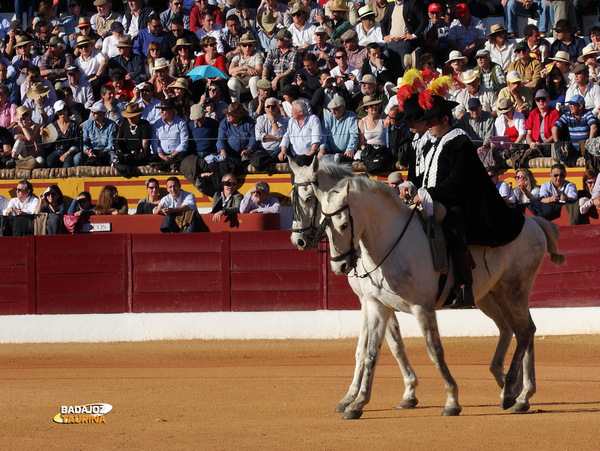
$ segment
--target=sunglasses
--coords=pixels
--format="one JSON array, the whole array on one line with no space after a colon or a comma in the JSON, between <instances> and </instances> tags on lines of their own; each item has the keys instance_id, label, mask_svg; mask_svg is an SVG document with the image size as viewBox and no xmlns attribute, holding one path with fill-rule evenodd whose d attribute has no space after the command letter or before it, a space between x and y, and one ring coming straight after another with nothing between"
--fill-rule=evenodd
<instances>
[{"instance_id":1,"label":"sunglasses","mask_svg":"<svg viewBox=\"0 0 600 451\"><path fill-rule=\"evenodd\" d=\"M48 196L57 196L57 193L53 192L49 192L45 195Z\"/></svg>"},{"instance_id":2,"label":"sunglasses","mask_svg":"<svg viewBox=\"0 0 600 451\"><path fill-rule=\"evenodd\" d=\"M148 93L152 92L152 90L150 89L142 89L141 92Z\"/></svg>"},{"instance_id":3,"label":"sunglasses","mask_svg":"<svg viewBox=\"0 0 600 451\"><path fill-rule=\"evenodd\" d=\"M335 59L341 59L346 58L346 55L337 55L336 54Z\"/></svg>"},{"instance_id":4,"label":"sunglasses","mask_svg":"<svg viewBox=\"0 0 600 451\"><path fill-rule=\"evenodd\" d=\"M227 187L235 186L236 184L235 182L231 181L223 181L221 184L224 186L229 186Z\"/></svg>"},{"instance_id":5,"label":"sunglasses","mask_svg":"<svg viewBox=\"0 0 600 451\"><path fill-rule=\"evenodd\" d=\"M535 101L538 102L542 103L542 102L544 103L548 100L545 98L536 98Z\"/></svg>"},{"instance_id":6,"label":"sunglasses","mask_svg":"<svg viewBox=\"0 0 600 451\"><path fill-rule=\"evenodd\" d=\"M212 92L216 92L217 90L218 89L214 87L210 87L209 86L208 91Z\"/></svg>"},{"instance_id":7,"label":"sunglasses","mask_svg":"<svg viewBox=\"0 0 600 451\"><path fill-rule=\"evenodd\" d=\"M160 51L160 49L158 48L150 48L149 51Z\"/></svg>"},{"instance_id":8,"label":"sunglasses","mask_svg":"<svg viewBox=\"0 0 600 451\"><path fill-rule=\"evenodd\" d=\"M587 181L586 184L591 186L595 184L595 181Z\"/></svg>"},{"instance_id":9,"label":"sunglasses","mask_svg":"<svg viewBox=\"0 0 600 451\"><path fill-rule=\"evenodd\" d=\"M151 190L159 189L158 188L158 186L148 186L147 188Z\"/></svg>"},{"instance_id":10,"label":"sunglasses","mask_svg":"<svg viewBox=\"0 0 600 451\"><path fill-rule=\"evenodd\" d=\"M213 43L206 44L208 45L206 46L213 47L217 45L217 44L213 42Z\"/></svg>"},{"instance_id":11,"label":"sunglasses","mask_svg":"<svg viewBox=\"0 0 600 451\"><path fill-rule=\"evenodd\" d=\"M565 178L566 175L562 173L557 173L559 174L553 174L551 175L555 178Z\"/></svg>"},{"instance_id":12,"label":"sunglasses","mask_svg":"<svg viewBox=\"0 0 600 451\"><path fill-rule=\"evenodd\" d=\"M277 108L277 105L266 105L265 108Z\"/></svg>"},{"instance_id":13,"label":"sunglasses","mask_svg":"<svg viewBox=\"0 0 600 451\"><path fill-rule=\"evenodd\" d=\"M397 116L389 116L387 117L391 120L396 120L397 118Z\"/></svg>"},{"instance_id":14,"label":"sunglasses","mask_svg":"<svg viewBox=\"0 0 600 451\"><path fill-rule=\"evenodd\" d=\"M28 191L27 189L16 188L16 192L23 192Z\"/></svg>"},{"instance_id":15,"label":"sunglasses","mask_svg":"<svg viewBox=\"0 0 600 451\"><path fill-rule=\"evenodd\" d=\"M515 179L521 179L525 177L522 175L517 175L516 174Z\"/></svg>"},{"instance_id":16,"label":"sunglasses","mask_svg":"<svg viewBox=\"0 0 600 451\"><path fill-rule=\"evenodd\" d=\"M242 47L253 47L253 44L241 44Z\"/></svg>"}]
</instances>

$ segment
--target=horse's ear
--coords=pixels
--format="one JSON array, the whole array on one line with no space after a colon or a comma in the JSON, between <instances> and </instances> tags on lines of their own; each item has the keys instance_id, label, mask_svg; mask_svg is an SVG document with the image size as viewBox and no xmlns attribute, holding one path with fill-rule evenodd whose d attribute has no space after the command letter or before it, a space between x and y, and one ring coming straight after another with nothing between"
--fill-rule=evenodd
<instances>
[{"instance_id":1,"label":"horse's ear","mask_svg":"<svg viewBox=\"0 0 600 451\"><path fill-rule=\"evenodd\" d=\"M311 164L311 169L313 173L316 173L318 171L319 167L319 160L317 156L315 155Z\"/></svg>"},{"instance_id":2,"label":"horse's ear","mask_svg":"<svg viewBox=\"0 0 600 451\"><path fill-rule=\"evenodd\" d=\"M298 171L299 167L299 166L288 154L287 159L288 165L293 174L294 174Z\"/></svg>"},{"instance_id":3,"label":"horse's ear","mask_svg":"<svg viewBox=\"0 0 600 451\"><path fill-rule=\"evenodd\" d=\"M318 200L321 205L323 205L323 203L327 201L327 193L318 188L314 183L310 184L312 185L313 191Z\"/></svg>"},{"instance_id":4,"label":"horse's ear","mask_svg":"<svg viewBox=\"0 0 600 451\"><path fill-rule=\"evenodd\" d=\"M348 195L349 195L350 185L349 181L346 181L345 185L339 193L341 199L340 204L343 205L347 203Z\"/></svg>"}]
</instances>

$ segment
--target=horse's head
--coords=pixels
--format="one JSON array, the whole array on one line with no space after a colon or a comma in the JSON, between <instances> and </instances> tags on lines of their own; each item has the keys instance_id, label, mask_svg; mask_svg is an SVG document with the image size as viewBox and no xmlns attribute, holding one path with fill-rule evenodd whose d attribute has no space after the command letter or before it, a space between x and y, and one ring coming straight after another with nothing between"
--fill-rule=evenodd
<instances>
[{"instance_id":1,"label":"horse's head","mask_svg":"<svg viewBox=\"0 0 600 451\"><path fill-rule=\"evenodd\" d=\"M317 227L318 225L317 220L319 213L319 206L313 190L313 184L317 185L317 173L319 166L318 158L314 158L311 166L299 166L290 158L288 158L288 164L293 176L292 204L293 212L293 216L291 241L300 250L304 250L317 247L317 240L321 238L316 236Z\"/></svg>"},{"instance_id":2,"label":"horse's head","mask_svg":"<svg viewBox=\"0 0 600 451\"><path fill-rule=\"evenodd\" d=\"M358 250L355 246L355 218L352 216L349 203L350 183L346 180L331 190L327 192L322 191L314 186L315 193L321 206L322 214L325 218L324 223L329 241L330 253L330 263L333 272L339 275L343 275L347 274L356 267L359 256Z\"/></svg>"}]
</instances>

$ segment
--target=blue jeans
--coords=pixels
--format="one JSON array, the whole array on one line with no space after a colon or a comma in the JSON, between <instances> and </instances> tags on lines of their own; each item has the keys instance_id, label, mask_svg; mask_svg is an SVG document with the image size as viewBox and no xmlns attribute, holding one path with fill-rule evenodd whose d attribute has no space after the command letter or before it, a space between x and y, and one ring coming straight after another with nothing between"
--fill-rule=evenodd
<instances>
[{"instance_id":1,"label":"blue jeans","mask_svg":"<svg viewBox=\"0 0 600 451\"><path fill-rule=\"evenodd\" d=\"M505 10L508 32L513 33L522 34L522 30L518 30L518 16L521 15L529 17L532 16L533 10L528 10L520 3L515 0L508 0Z\"/></svg>"},{"instance_id":2,"label":"blue jeans","mask_svg":"<svg viewBox=\"0 0 600 451\"><path fill-rule=\"evenodd\" d=\"M538 7L539 19L539 32L549 33L552 29L554 24L554 10L552 5L546 6L546 0L541 0Z\"/></svg>"},{"instance_id":3,"label":"blue jeans","mask_svg":"<svg viewBox=\"0 0 600 451\"><path fill-rule=\"evenodd\" d=\"M33 17L35 11L37 11L39 2L38 0L15 0L15 9L16 19L21 20L23 19L23 13L27 13L27 22L24 23L24 29L27 28L27 23L30 22Z\"/></svg>"},{"instance_id":4,"label":"blue jeans","mask_svg":"<svg viewBox=\"0 0 600 451\"><path fill-rule=\"evenodd\" d=\"M69 153L63 162L59 161L62 154L58 151L54 151L47 155L46 163L49 168L57 168L64 167L66 168L74 166L74 154Z\"/></svg>"}]
</instances>

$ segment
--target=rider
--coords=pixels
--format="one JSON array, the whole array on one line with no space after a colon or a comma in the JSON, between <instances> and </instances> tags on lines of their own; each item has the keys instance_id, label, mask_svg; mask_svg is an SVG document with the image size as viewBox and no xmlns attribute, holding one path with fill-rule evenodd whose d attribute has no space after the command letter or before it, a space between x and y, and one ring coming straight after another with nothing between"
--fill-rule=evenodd
<instances>
[{"instance_id":1,"label":"rider","mask_svg":"<svg viewBox=\"0 0 600 451\"><path fill-rule=\"evenodd\" d=\"M415 204L430 201L437 201L445 206L447 213L442 225L451 252L454 260L456 277L455 288L459 290L458 295L453 301L449 299L444 305L453 308L472 308L475 304L472 288L472 267L473 261L467 245L500 246L508 243L516 238L522 229L524 218L522 214L510 209L500 196L477 155L475 147L463 130L453 127L452 109L457 106L457 102L449 101L437 95L429 96L429 102L424 102L426 96L420 93L420 103L424 110L423 115L416 120L426 123L430 134L436 141L426 157L421 187L414 199Z\"/></svg>"}]
</instances>

